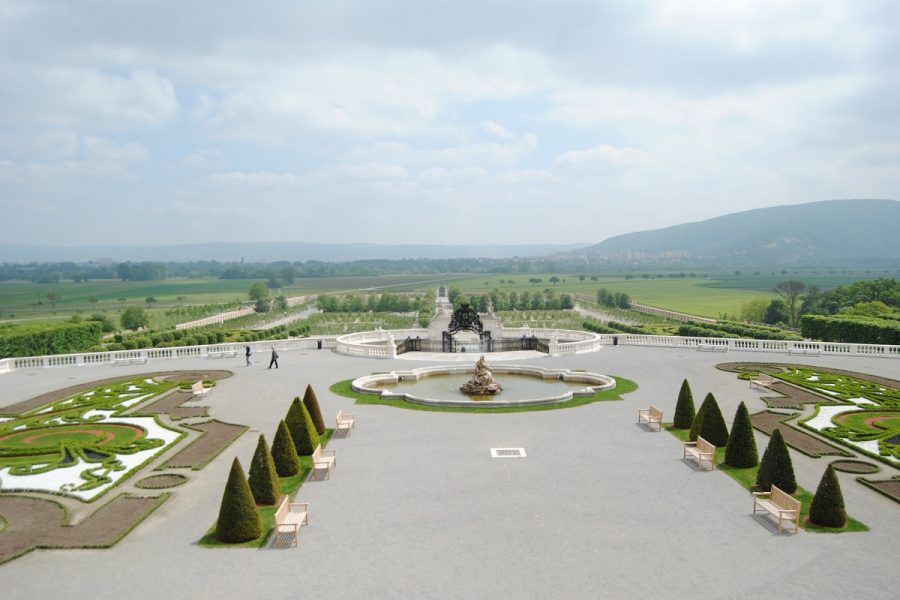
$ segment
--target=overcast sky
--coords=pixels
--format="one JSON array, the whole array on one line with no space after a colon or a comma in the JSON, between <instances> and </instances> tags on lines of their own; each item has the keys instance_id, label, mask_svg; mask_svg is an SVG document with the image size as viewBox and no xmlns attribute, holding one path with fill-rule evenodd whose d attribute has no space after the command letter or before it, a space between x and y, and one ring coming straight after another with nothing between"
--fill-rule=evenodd
<instances>
[{"instance_id":1,"label":"overcast sky","mask_svg":"<svg viewBox=\"0 0 900 600\"><path fill-rule=\"evenodd\" d=\"M64 244L256 241L460 243L595 242L622 233L671 225L753 208L839 198L899 198L900 163L900 1L738 0L496 2L359 0L221 2L0 0L0 243Z\"/></svg>"}]
</instances>

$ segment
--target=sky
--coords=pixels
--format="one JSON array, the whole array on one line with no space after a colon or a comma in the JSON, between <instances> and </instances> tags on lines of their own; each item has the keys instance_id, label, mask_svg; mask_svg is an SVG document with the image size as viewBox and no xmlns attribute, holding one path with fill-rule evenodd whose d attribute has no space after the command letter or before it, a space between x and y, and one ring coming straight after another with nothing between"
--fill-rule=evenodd
<instances>
[{"instance_id":1,"label":"sky","mask_svg":"<svg viewBox=\"0 0 900 600\"><path fill-rule=\"evenodd\" d=\"M0 0L0 241L10 244L157 244L274 241L457 244L598 242L621 233L658 228L754 208L841 198L900 198L900 2L858 0L498 1L257 1L250 3L143 1Z\"/></svg>"}]
</instances>

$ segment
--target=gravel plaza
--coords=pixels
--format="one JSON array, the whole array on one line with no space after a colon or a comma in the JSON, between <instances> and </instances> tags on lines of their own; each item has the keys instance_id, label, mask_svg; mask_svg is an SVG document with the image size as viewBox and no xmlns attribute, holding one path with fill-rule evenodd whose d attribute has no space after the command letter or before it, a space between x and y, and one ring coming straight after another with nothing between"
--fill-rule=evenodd
<instances>
[{"instance_id":1,"label":"gravel plaza","mask_svg":"<svg viewBox=\"0 0 900 600\"><path fill-rule=\"evenodd\" d=\"M899 379L897 360L873 358L795 357L772 353L713 353L676 349L618 346L587 354L550 357L527 354L515 360L551 368L581 369L634 380L640 388L616 401L550 411L491 414L425 412L359 404L328 391L331 384L374 372L434 364L408 355L391 361L350 357L319 349L283 352L277 371L259 363L245 368L243 359L178 359L124 367L101 366L18 371L0 376L3 407L56 389L123 374L167 370L230 369L233 373L204 398L212 417L252 428L203 469L185 472L190 481L172 491L173 496L113 548L101 550L36 550L0 566L4 598L121 598L135 593L162 598L230 598L287 595L303 598L744 598L756 595L798 598L893 598L897 596L896 557L900 551L900 505L855 481L851 473L839 473L848 513L872 529L865 533L779 535L773 521L751 514L751 495L723 472L702 472L682 459L681 443L668 432L652 433L636 423L636 411L656 404L670 422L682 379L689 379L696 403L713 391L729 424L741 400L753 414L765 408L759 393L731 373L715 369L719 362L783 362L838 368ZM196 543L216 519L229 467L235 455L247 466L260 432L270 441L292 398L312 383L329 428L340 408L357 416L352 437L332 439L327 448L337 450L337 466L330 480L305 482L295 500L310 503L310 525L301 530L299 547L284 550L206 549ZM798 485L814 491L830 457L812 458L791 450ZM524 447L526 458L491 458L491 448ZM761 455L769 437L755 432ZM898 473L882 464L879 480Z\"/></svg>"}]
</instances>

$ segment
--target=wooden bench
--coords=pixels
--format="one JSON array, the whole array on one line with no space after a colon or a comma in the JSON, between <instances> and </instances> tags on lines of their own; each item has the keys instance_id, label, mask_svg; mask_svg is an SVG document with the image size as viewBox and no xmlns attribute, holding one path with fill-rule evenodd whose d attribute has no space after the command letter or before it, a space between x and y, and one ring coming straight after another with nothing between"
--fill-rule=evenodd
<instances>
[{"instance_id":1,"label":"wooden bench","mask_svg":"<svg viewBox=\"0 0 900 600\"><path fill-rule=\"evenodd\" d=\"M661 425L663 417L662 411L658 408L651 404L648 410L638 410L638 423L647 422L648 430L652 430L652 424L657 424L657 431L661 431Z\"/></svg>"},{"instance_id":2,"label":"wooden bench","mask_svg":"<svg viewBox=\"0 0 900 600\"><path fill-rule=\"evenodd\" d=\"M355 419L354 415L345 413L341 409L336 416L336 432L345 431L347 436L349 436L355 424Z\"/></svg>"},{"instance_id":3,"label":"wooden bench","mask_svg":"<svg viewBox=\"0 0 900 600\"><path fill-rule=\"evenodd\" d=\"M112 360L115 366L121 366L133 364L145 364L149 361L148 357L135 357L131 358L121 358Z\"/></svg>"},{"instance_id":4,"label":"wooden bench","mask_svg":"<svg viewBox=\"0 0 900 600\"><path fill-rule=\"evenodd\" d=\"M333 450L324 450L318 445L312 455L313 468L312 479L320 479L323 475L325 479L330 479L330 471L336 464L336 452Z\"/></svg>"},{"instance_id":5,"label":"wooden bench","mask_svg":"<svg viewBox=\"0 0 900 600\"><path fill-rule=\"evenodd\" d=\"M283 497L275 514L275 531L274 548L280 548L298 545L299 533L299 526L308 525L309 503L300 503L290 502L288 495Z\"/></svg>"},{"instance_id":6,"label":"wooden bench","mask_svg":"<svg viewBox=\"0 0 900 600\"><path fill-rule=\"evenodd\" d=\"M213 388L203 388L203 382L202 380L192 384L191 389L194 396L202 396L207 394Z\"/></svg>"},{"instance_id":7,"label":"wooden bench","mask_svg":"<svg viewBox=\"0 0 900 600\"><path fill-rule=\"evenodd\" d=\"M750 386L751 390L754 386L760 388L765 391L770 391L771 386L775 383L775 379L770 376L763 373L759 373L757 377L750 380Z\"/></svg>"},{"instance_id":8,"label":"wooden bench","mask_svg":"<svg viewBox=\"0 0 900 600\"><path fill-rule=\"evenodd\" d=\"M794 522L794 533L798 532L799 524L799 517L801 509L801 502L780 489L773 485L770 492L753 492L753 514L757 514L757 507L764 510L778 519L779 533L782 533L784 528L784 521Z\"/></svg>"},{"instance_id":9,"label":"wooden bench","mask_svg":"<svg viewBox=\"0 0 900 600\"><path fill-rule=\"evenodd\" d=\"M716 451L716 447L698 435L696 442L688 441L683 442L683 458L692 458L697 461L698 467L702 468L704 459L710 463L710 470L715 469Z\"/></svg>"}]
</instances>

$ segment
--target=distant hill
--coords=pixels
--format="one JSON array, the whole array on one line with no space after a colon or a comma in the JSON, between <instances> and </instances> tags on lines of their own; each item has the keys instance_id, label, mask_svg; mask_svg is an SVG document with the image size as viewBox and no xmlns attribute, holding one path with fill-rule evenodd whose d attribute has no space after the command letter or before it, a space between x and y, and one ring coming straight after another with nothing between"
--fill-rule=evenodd
<instances>
[{"instance_id":1,"label":"distant hill","mask_svg":"<svg viewBox=\"0 0 900 600\"><path fill-rule=\"evenodd\" d=\"M0 263L57 262L66 261L80 263L101 259L114 262L143 261L178 262L209 260L227 262L244 260L248 262L296 261L316 260L326 262L337 262L357 260L391 260L411 258L443 259L448 258L494 258L531 257L572 250L585 244L453 245L409 245L276 242L243 243L237 242L171 245L98 245L76 246L0 245Z\"/></svg>"},{"instance_id":2,"label":"distant hill","mask_svg":"<svg viewBox=\"0 0 900 600\"><path fill-rule=\"evenodd\" d=\"M759 209L730 214L700 222L687 223L662 229L623 234L571 253L584 257L624 263L699 263L729 265L773 265L891 266L900 264L900 202L891 200L862 200L835 200Z\"/></svg>"}]
</instances>

